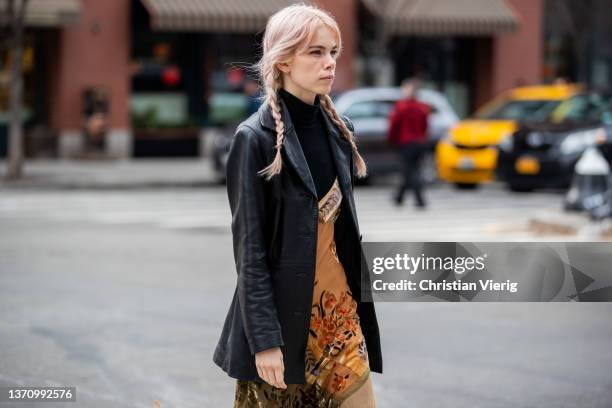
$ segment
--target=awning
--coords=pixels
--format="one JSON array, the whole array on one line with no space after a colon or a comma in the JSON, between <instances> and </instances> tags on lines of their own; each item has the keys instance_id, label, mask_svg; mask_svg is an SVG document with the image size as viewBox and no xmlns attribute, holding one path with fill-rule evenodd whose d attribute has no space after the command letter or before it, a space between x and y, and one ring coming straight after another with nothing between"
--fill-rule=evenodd
<instances>
[{"instance_id":1,"label":"awning","mask_svg":"<svg viewBox=\"0 0 612 408\"><path fill-rule=\"evenodd\" d=\"M77 22L80 15L81 5L79 0L29 0L27 6L25 18L25 26L52 27L60 26ZM5 25L9 24L8 17L8 0L0 0L0 25ZM20 6L21 1L14 2Z\"/></svg>"},{"instance_id":2,"label":"awning","mask_svg":"<svg viewBox=\"0 0 612 408\"><path fill-rule=\"evenodd\" d=\"M365 5L375 14L382 18L385 32L390 35L418 35L422 36L437 35L493 35L516 30L519 23L519 18L505 0L363 0Z\"/></svg>"},{"instance_id":3,"label":"awning","mask_svg":"<svg viewBox=\"0 0 612 408\"><path fill-rule=\"evenodd\" d=\"M177 31L200 31L246 33L252 33L265 29L268 18L277 11L296 1L279 0L151 0L141 0L143 4L150 14L152 29L156 30Z\"/></svg>"}]
</instances>

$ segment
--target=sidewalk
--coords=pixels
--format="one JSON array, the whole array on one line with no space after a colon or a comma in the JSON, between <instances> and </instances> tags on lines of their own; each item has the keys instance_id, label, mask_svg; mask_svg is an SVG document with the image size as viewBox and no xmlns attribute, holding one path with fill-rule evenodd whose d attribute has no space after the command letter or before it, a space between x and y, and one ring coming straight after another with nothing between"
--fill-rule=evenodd
<instances>
[{"instance_id":1,"label":"sidewalk","mask_svg":"<svg viewBox=\"0 0 612 408\"><path fill-rule=\"evenodd\" d=\"M152 188L169 187L197 187L214 185L218 184L210 159L197 158L177 159L136 159L115 161L111 160L61 160L57 159L27 160L24 166L22 179L10 182L5 180L6 169L7 165L5 160L0 160L0 189L116 189Z\"/></svg>"}]
</instances>

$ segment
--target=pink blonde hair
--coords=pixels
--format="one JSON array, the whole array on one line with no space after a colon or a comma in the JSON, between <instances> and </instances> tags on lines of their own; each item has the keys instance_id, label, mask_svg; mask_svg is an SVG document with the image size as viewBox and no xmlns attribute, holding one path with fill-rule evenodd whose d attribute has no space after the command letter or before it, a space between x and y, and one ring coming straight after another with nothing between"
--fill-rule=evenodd
<instances>
[{"instance_id":1,"label":"pink blonde hair","mask_svg":"<svg viewBox=\"0 0 612 408\"><path fill-rule=\"evenodd\" d=\"M277 67L278 63L289 60L295 52L305 48L310 42L317 28L322 24L335 31L339 41L337 57L341 53L342 45L339 27L334 18L327 12L315 6L299 3L284 8L272 15L268 21L263 39L263 53L261 58L254 66L257 70L260 77L263 89L263 101L269 103L276 126L276 155L270 164L258 172L268 180L275 175L280 173L282 166L281 150L284 139L284 126L281 115L277 92L282 87L282 73ZM343 137L350 143L357 168L357 177L366 177L367 172L366 165L357 148L354 136L337 112L329 95L319 95L321 105L331 119L339 128Z\"/></svg>"}]
</instances>

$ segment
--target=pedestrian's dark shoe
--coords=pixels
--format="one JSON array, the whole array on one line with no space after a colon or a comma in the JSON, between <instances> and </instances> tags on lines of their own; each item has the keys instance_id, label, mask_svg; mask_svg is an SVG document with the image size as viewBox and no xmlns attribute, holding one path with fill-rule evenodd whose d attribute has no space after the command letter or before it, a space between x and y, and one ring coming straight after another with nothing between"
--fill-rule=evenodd
<instances>
[{"instance_id":1,"label":"pedestrian's dark shoe","mask_svg":"<svg viewBox=\"0 0 612 408\"><path fill-rule=\"evenodd\" d=\"M415 204L415 208L419 209L420 210L425 210L427 206L424 202L418 202Z\"/></svg>"},{"instance_id":2,"label":"pedestrian's dark shoe","mask_svg":"<svg viewBox=\"0 0 612 408\"><path fill-rule=\"evenodd\" d=\"M393 202L395 206L402 206L403 204L403 197L396 195L395 194L392 198Z\"/></svg>"}]
</instances>

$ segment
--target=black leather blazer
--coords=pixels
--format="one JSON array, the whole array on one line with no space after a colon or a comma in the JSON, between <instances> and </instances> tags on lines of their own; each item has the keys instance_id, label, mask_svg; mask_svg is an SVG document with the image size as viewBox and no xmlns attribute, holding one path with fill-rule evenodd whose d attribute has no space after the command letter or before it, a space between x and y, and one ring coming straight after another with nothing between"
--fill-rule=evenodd
<instances>
[{"instance_id":1,"label":"black leather blazer","mask_svg":"<svg viewBox=\"0 0 612 408\"><path fill-rule=\"evenodd\" d=\"M283 353L285 372L285 383L304 383L306 348L309 331L317 246L318 199L311 175L285 103L279 98L282 119L285 125L285 138L282 150L283 166L280 174L267 181L256 173L274 160L276 138L275 125L268 103L262 104L259 110L239 125L234 135L229 152L226 175L228 196L232 215L233 250L237 274L237 284L213 358L214 362L230 376L237 379L263 381L257 374L254 353L279 345ZM361 302L361 289L370 289L368 273L361 273L365 263L353 194L355 171L350 143L343 138L338 128L322 108L343 197L341 210L335 225L335 236L338 256L347 274L347 279L353 296L358 303L357 311L366 343L371 371L382 373L382 359L378 325L373 302ZM347 117L342 117L349 129L354 132L353 124Z\"/></svg>"}]
</instances>

